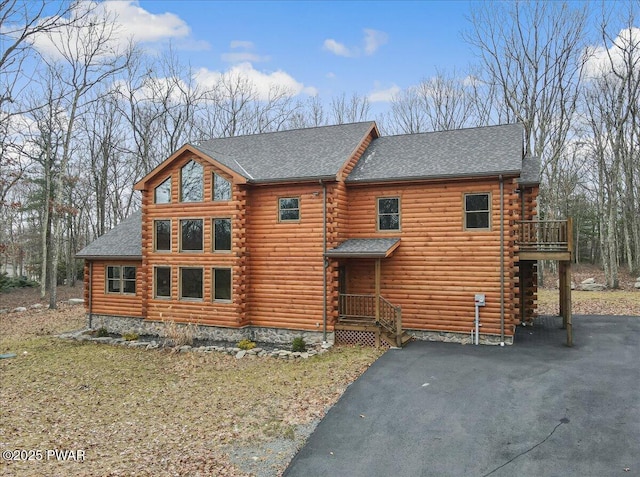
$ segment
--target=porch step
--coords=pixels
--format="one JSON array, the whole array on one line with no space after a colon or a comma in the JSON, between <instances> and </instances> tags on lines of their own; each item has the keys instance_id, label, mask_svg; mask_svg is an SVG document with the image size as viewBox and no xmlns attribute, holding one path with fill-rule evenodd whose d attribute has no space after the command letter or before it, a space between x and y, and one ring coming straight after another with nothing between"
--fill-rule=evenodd
<instances>
[{"instance_id":1,"label":"porch step","mask_svg":"<svg viewBox=\"0 0 640 477\"><path fill-rule=\"evenodd\" d=\"M396 335L383 330L381 330L381 337L391 345L394 347L397 346ZM413 339L413 337L403 330L400 339L400 347L404 347L407 343Z\"/></svg>"}]
</instances>

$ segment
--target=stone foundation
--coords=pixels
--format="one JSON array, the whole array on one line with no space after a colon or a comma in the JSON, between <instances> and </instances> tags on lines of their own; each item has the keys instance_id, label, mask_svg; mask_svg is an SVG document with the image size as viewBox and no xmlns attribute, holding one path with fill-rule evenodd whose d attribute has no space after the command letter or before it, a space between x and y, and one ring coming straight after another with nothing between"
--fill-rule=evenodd
<instances>
[{"instance_id":1,"label":"stone foundation","mask_svg":"<svg viewBox=\"0 0 640 477\"><path fill-rule=\"evenodd\" d=\"M430 331L407 329L406 331L416 339L426 341L431 341L448 342L464 344L473 344L474 342L470 334L471 333L462 333L438 331ZM500 345L501 340L499 335L490 335L481 333L479 336L479 344L486 345ZM504 340L505 345L513 345L513 336L509 336L505 335Z\"/></svg>"},{"instance_id":2,"label":"stone foundation","mask_svg":"<svg viewBox=\"0 0 640 477\"><path fill-rule=\"evenodd\" d=\"M295 337L302 337L307 345L323 344L323 332L248 326L237 328L230 328L206 325L175 323L176 328L190 328L193 338L199 340L222 341L236 343L244 339L253 341L283 345L290 345ZM87 316L88 328L93 329L105 328L109 333L120 334L132 332L142 336L164 336L167 322L145 320L143 318L93 314ZM333 344L335 334L327 332L327 342Z\"/></svg>"}]
</instances>

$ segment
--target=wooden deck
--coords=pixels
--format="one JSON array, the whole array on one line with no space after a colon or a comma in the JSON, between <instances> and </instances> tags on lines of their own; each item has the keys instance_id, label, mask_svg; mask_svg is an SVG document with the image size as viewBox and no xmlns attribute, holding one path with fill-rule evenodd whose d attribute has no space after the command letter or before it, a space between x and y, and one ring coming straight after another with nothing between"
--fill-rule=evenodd
<instances>
[{"instance_id":1,"label":"wooden deck","mask_svg":"<svg viewBox=\"0 0 640 477\"><path fill-rule=\"evenodd\" d=\"M559 267L559 296L560 314L563 318L563 326L567 331L567 346L573 346L571 296L571 263L573 259L574 247L572 218L564 220L531 220L518 222L516 243L518 247L518 256L521 262L531 262L541 260L547 260L558 261ZM525 316L526 300L535 294L529 290L521 289L521 316ZM523 281L531 277L521 277Z\"/></svg>"},{"instance_id":2,"label":"wooden deck","mask_svg":"<svg viewBox=\"0 0 640 477\"><path fill-rule=\"evenodd\" d=\"M519 258L522 260L546 260L571 261L573 252L573 232L572 221L570 218L566 220L557 220L541 221L537 220L523 221L518 222L519 227L517 229L518 233L516 241L519 248Z\"/></svg>"}]
</instances>

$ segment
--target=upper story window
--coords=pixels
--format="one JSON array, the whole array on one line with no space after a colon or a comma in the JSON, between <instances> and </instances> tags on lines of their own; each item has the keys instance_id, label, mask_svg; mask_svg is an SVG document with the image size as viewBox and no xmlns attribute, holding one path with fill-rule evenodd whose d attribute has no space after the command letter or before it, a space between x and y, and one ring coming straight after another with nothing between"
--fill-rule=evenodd
<instances>
[{"instance_id":1,"label":"upper story window","mask_svg":"<svg viewBox=\"0 0 640 477\"><path fill-rule=\"evenodd\" d=\"M154 251L171 251L171 220L154 220Z\"/></svg>"},{"instance_id":2,"label":"upper story window","mask_svg":"<svg viewBox=\"0 0 640 477\"><path fill-rule=\"evenodd\" d=\"M203 166L197 162L192 160L183 166L181 170L181 178L180 201L183 202L201 202L203 199Z\"/></svg>"},{"instance_id":3,"label":"upper story window","mask_svg":"<svg viewBox=\"0 0 640 477\"><path fill-rule=\"evenodd\" d=\"M181 238L180 243L180 250L189 252L198 251L203 251L203 219L185 219L180 221Z\"/></svg>"},{"instance_id":4,"label":"upper story window","mask_svg":"<svg viewBox=\"0 0 640 477\"><path fill-rule=\"evenodd\" d=\"M279 221L300 221L300 209L299 205L300 199L296 197L289 197L287 198L279 198L279 216L278 214Z\"/></svg>"},{"instance_id":5,"label":"upper story window","mask_svg":"<svg viewBox=\"0 0 640 477\"><path fill-rule=\"evenodd\" d=\"M377 198L378 231L393 231L400 230L400 199L396 197Z\"/></svg>"},{"instance_id":6,"label":"upper story window","mask_svg":"<svg viewBox=\"0 0 640 477\"><path fill-rule=\"evenodd\" d=\"M154 189L154 203L159 204L165 204L171 202L171 177L169 177L158 186Z\"/></svg>"},{"instance_id":7,"label":"upper story window","mask_svg":"<svg viewBox=\"0 0 640 477\"><path fill-rule=\"evenodd\" d=\"M490 230L490 193L474 193L472 194L465 194L464 199L464 225L465 229L485 230Z\"/></svg>"},{"instance_id":8,"label":"upper story window","mask_svg":"<svg viewBox=\"0 0 640 477\"><path fill-rule=\"evenodd\" d=\"M231 219L227 218L215 218L213 221L214 238L213 239L214 251L218 252L221 251L231 251L232 242L231 231Z\"/></svg>"},{"instance_id":9,"label":"upper story window","mask_svg":"<svg viewBox=\"0 0 640 477\"><path fill-rule=\"evenodd\" d=\"M231 183L223 177L215 173L213 175L213 201L227 201L231 200Z\"/></svg>"},{"instance_id":10,"label":"upper story window","mask_svg":"<svg viewBox=\"0 0 640 477\"><path fill-rule=\"evenodd\" d=\"M106 282L107 286L106 293L127 294L136 294L136 267L132 266L107 266L107 278Z\"/></svg>"}]
</instances>

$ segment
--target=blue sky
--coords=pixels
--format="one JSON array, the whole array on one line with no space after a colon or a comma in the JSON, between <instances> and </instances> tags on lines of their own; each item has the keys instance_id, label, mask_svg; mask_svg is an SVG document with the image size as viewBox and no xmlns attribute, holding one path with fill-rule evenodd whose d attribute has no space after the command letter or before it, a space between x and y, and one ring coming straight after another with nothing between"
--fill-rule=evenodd
<instances>
[{"instance_id":1,"label":"blue sky","mask_svg":"<svg viewBox=\"0 0 640 477\"><path fill-rule=\"evenodd\" d=\"M472 60L469 47L461 38L461 31L469 26L466 19L471 3L466 1L399 1L391 2L361 1L280 1L173 1L141 0L137 2L123 2L131 7L119 13L121 19L131 21L130 29L137 35L153 24L157 34L146 45L155 48L170 41L181 59L190 63L196 70L202 68L209 72L223 72L240 64L264 75L282 72L303 86L300 95L316 93L325 98L344 93L370 95L373 101L387 97L395 90L409 86L434 74L437 69L465 69Z\"/></svg>"}]
</instances>

